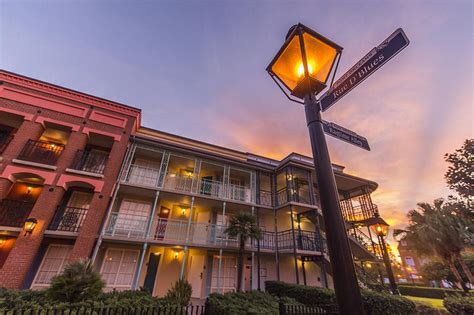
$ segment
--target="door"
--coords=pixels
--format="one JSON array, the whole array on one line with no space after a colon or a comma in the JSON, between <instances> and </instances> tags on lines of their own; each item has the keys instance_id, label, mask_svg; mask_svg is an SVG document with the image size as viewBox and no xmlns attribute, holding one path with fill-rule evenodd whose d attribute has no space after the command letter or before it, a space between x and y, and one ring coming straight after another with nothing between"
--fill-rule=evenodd
<instances>
[{"instance_id":1,"label":"door","mask_svg":"<svg viewBox=\"0 0 474 315\"><path fill-rule=\"evenodd\" d=\"M244 291L251 291L251 276L252 270L251 265L245 265L244 268L244 282L243 280L244 287Z\"/></svg>"},{"instance_id":2,"label":"door","mask_svg":"<svg viewBox=\"0 0 474 315\"><path fill-rule=\"evenodd\" d=\"M155 234L155 239L158 240L162 240L165 238L166 228L168 222L168 218L170 213L170 209L166 207L162 206L161 205L160 211L158 215L158 221Z\"/></svg>"},{"instance_id":3,"label":"door","mask_svg":"<svg viewBox=\"0 0 474 315\"><path fill-rule=\"evenodd\" d=\"M151 253L149 259L145 278L143 287L152 294L154 289L155 282L157 271L161 256L161 253Z\"/></svg>"},{"instance_id":4,"label":"door","mask_svg":"<svg viewBox=\"0 0 474 315\"><path fill-rule=\"evenodd\" d=\"M190 260L190 264L187 279L193 288L191 297L196 298L201 298L202 284L204 278L203 273L204 273L204 269L205 255L191 255Z\"/></svg>"}]
</instances>

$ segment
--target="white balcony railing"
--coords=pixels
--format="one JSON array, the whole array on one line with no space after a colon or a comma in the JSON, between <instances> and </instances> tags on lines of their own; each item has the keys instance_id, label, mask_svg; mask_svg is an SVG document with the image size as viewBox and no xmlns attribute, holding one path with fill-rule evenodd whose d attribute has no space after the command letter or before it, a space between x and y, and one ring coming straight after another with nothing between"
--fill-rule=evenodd
<instances>
[{"instance_id":1,"label":"white balcony railing","mask_svg":"<svg viewBox=\"0 0 474 315\"><path fill-rule=\"evenodd\" d=\"M250 203L255 201L250 187L231 184L226 185L220 181L215 181L204 178L197 179L196 176L183 175L173 173L169 173L164 177L163 188L181 192L196 193L202 195L215 197ZM129 171L122 175L122 181L129 184L156 188L160 185L159 181L160 175L159 169L140 166L138 165L131 165ZM265 200L265 205L271 205L271 200ZM271 195L267 198L272 198ZM263 197L266 199L267 195Z\"/></svg>"},{"instance_id":2,"label":"white balcony railing","mask_svg":"<svg viewBox=\"0 0 474 315\"><path fill-rule=\"evenodd\" d=\"M153 187L157 187L158 185L159 173L159 169L154 168L150 168L137 165L131 165L128 173L124 173L122 177L122 181L130 184L144 186Z\"/></svg>"},{"instance_id":3,"label":"white balcony railing","mask_svg":"<svg viewBox=\"0 0 474 315\"><path fill-rule=\"evenodd\" d=\"M191 192L192 188L193 180L193 176L188 176L177 174L168 174L165 176L164 185L163 183L164 188L172 190L187 192Z\"/></svg>"},{"instance_id":4,"label":"white balcony railing","mask_svg":"<svg viewBox=\"0 0 474 315\"><path fill-rule=\"evenodd\" d=\"M110 236L122 237L129 238L137 239L141 238L145 238L146 233L146 229L149 218L148 216L143 216L127 214L116 213L112 213L109 218L109 219L105 233L105 235Z\"/></svg>"}]
</instances>

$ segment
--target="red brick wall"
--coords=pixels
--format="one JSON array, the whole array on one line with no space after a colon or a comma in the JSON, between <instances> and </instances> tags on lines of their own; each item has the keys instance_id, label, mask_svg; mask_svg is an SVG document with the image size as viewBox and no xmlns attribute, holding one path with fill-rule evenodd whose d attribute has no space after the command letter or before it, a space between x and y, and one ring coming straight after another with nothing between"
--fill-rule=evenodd
<instances>
[{"instance_id":1,"label":"red brick wall","mask_svg":"<svg viewBox=\"0 0 474 315\"><path fill-rule=\"evenodd\" d=\"M95 192L88 213L79 233L69 260L74 260L88 257L92 250L104 219L110 198L127 146L129 137L136 123L137 115L130 115L134 111L126 108L122 111L119 104L104 105L106 101L87 96L82 97L71 92L62 92L56 87L51 87L51 95L44 83L35 84L30 82L28 87L16 85L11 82L2 84L4 87L24 91L30 95L37 95L38 100L31 103L40 104L46 97L50 103L58 102L58 109L65 108L64 104L83 107L86 113L85 117L70 116L67 112L59 112L52 108L39 107L26 102L2 98L15 94L2 94L2 88L1 81L4 74L0 70L0 116L3 108L6 112L16 112L25 113L26 118L18 129L10 143L0 157L0 199L5 198L12 184L12 177L5 168L10 165L24 169L24 172L35 173L35 170L52 173L54 179L50 185L45 185L36 202L30 215L38 220L38 225L30 236L20 232L9 253L3 257L4 263L0 270L0 287L17 288L21 287L26 276L42 243L47 242L56 242L63 236L55 235L56 240L44 240L44 233L54 215L56 209L64 194L64 188L56 185L62 174L73 175L84 180L103 181L102 189ZM26 166L13 162L29 139L38 139L43 131L43 125L35 121L39 118L44 121L50 119L58 123L64 122L64 126L74 126L64 150L56 164L56 170L49 170L32 166ZM88 128L113 135L121 141L115 141L105 168L103 179L67 173L66 169L70 167L77 151L85 148L88 140L88 136L83 128ZM94 110L125 119L127 125L122 128L89 119L90 113ZM90 104L98 104L99 108ZM22 93L16 93L16 98ZM65 97L57 96L62 93ZM110 110L102 107L109 106Z\"/></svg>"}]
</instances>

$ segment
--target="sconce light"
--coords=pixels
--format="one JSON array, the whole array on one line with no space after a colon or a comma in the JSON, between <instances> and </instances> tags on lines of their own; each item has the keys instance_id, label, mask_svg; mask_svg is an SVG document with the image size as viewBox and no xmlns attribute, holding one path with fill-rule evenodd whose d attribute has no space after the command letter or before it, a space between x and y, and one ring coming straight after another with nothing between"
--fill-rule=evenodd
<instances>
[{"instance_id":1,"label":"sconce light","mask_svg":"<svg viewBox=\"0 0 474 315\"><path fill-rule=\"evenodd\" d=\"M176 261L179 257L179 251L175 251L174 254L174 258Z\"/></svg>"},{"instance_id":2,"label":"sconce light","mask_svg":"<svg viewBox=\"0 0 474 315\"><path fill-rule=\"evenodd\" d=\"M31 217L27 219L26 220L24 224L25 236L28 234L32 234L37 224L37 219Z\"/></svg>"},{"instance_id":3,"label":"sconce light","mask_svg":"<svg viewBox=\"0 0 474 315\"><path fill-rule=\"evenodd\" d=\"M186 213L186 208L185 207L181 207L181 215L183 215L183 217Z\"/></svg>"},{"instance_id":4,"label":"sconce light","mask_svg":"<svg viewBox=\"0 0 474 315\"><path fill-rule=\"evenodd\" d=\"M373 267L372 266L372 264L368 262L367 264L366 262L366 267L369 268Z\"/></svg>"},{"instance_id":5,"label":"sconce light","mask_svg":"<svg viewBox=\"0 0 474 315\"><path fill-rule=\"evenodd\" d=\"M28 186L27 189L27 195L31 194L33 188L31 187L33 186Z\"/></svg>"},{"instance_id":6,"label":"sconce light","mask_svg":"<svg viewBox=\"0 0 474 315\"><path fill-rule=\"evenodd\" d=\"M287 175L287 180L290 181L293 179L293 176L290 174Z\"/></svg>"},{"instance_id":7,"label":"sconce light","mask_svg":"<svg viewBox=\"0 0 474 315\"><path fill-rule=\"evenodd\" d=\"M1 247L5 244L6 240L6 239L2 237L1 239L0 237L0 247Z\"/></svg>"}]
</instances>

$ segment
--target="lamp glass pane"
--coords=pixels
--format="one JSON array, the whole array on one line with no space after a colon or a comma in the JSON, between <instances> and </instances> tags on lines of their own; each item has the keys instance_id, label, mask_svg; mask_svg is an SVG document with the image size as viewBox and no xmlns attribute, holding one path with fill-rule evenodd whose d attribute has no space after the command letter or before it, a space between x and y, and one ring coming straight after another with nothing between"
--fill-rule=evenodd
<instances>
[{"instance_id":1,"label":"lamp glass pane","mask_svg":"<svg viewBox=\"0 0 474 315\"><path fill-rule=\"evenodd\" d=\"M271 69L280 80L291 90L295 88L300 78L304 77L304 70L302 74L300 67L303 68L302 63L301 50L300 45L300 41L298 36L294 36L290 42L273 65Z\"/></svg>"},{"instance_id":2,"label":"lamp glass pane","mask_svg":"<svg viewBox=\"0 0 474 315\"><path fill-rule=\"evenodd\" d=\"M314 78L323 83L326 83L334 60L336 58L337 50L329 45L314 37L307 33L303 34L306 56L307 56L308 68L309 75Z\"/></svg>"}]
</instances>

